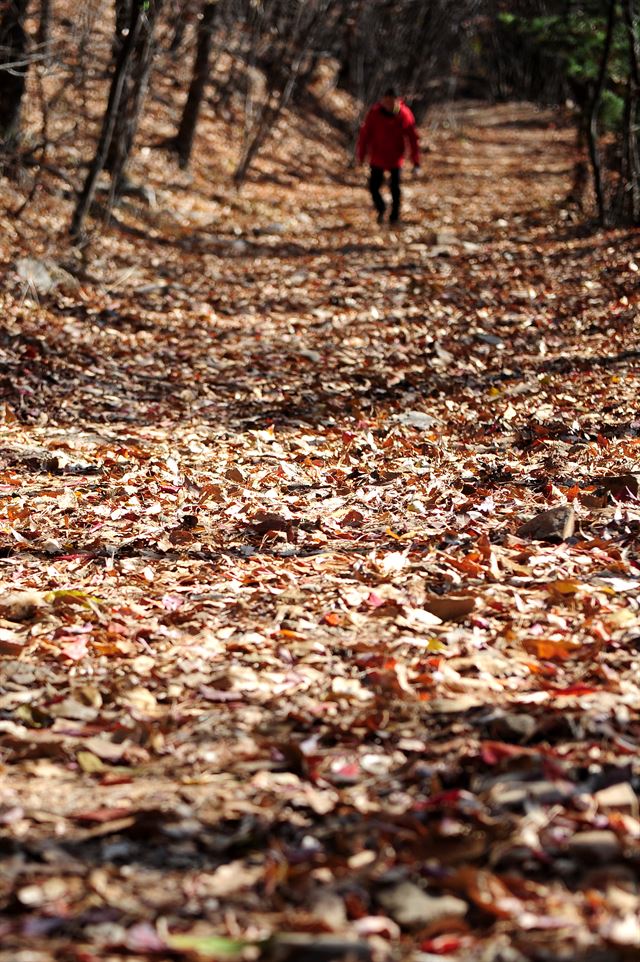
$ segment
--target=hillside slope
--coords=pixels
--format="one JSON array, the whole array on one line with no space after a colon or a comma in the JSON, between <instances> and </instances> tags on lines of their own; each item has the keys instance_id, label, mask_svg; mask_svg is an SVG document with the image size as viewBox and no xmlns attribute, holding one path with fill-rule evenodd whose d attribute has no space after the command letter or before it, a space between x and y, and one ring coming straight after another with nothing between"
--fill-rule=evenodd
<instances>
[{"instance_id":1,"label":"hillside slope","mask_svg":"<svg viewBox=\"0 0 640 962\"><path fill-rule=\"evenodd\" d=\"M306 959L360 958L628 962L637 956L640 865L638 627L638 359L636 235L582 232L562 205L573 162L570 133L528 105L454 108L432 132L421 180L405 185L405 225L397 231L375 228L363 182L322 126L316 150L291 125L239 197L211 177L203 154L188 190L154 150L141 155L146 181L158 189L158 208L123 207L114 225L74 254L62 238L69 207L43 196L4 234L2 362L0 692L2 867L1 961L91 960L248 957ZM14 266L23 255L49 258L73 274L37 297ZM550 507L563 515L540 541L522 524ZM304 157L314 164L300 183L286 173Z\"/></svg>"}]
</instances>

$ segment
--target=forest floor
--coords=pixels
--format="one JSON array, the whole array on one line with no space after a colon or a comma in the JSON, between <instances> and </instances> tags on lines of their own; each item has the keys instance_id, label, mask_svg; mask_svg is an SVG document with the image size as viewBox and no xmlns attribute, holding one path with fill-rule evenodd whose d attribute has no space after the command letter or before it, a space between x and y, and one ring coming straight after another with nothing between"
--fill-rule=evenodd
<instances>
[{"instance_id":1,"label":"forest floor","mask_svg":"<svg viewBox=\"0 0 640 962\"><path fill-rule=\"evenodd\" d=\"M571 130L528 106L462 107L434 130L420 181L407 180L403 229L375 227L361 175L315 154L302 184L276 161L231 201L200 172L195 194L180 186L153 211L124 204L117 225L97 236L51 291L36 295L20 255L50 256L53 243L38 228L37 204L3 234L1 368L0 825L0 960L18 962L260 958L328 962L332 959L503 962L632 962L640 948L640 465L637 232L591 233L564 204L573 162ZM558 508L550 529L520 526L548 508Z\"/></svg>"}]
</instances>

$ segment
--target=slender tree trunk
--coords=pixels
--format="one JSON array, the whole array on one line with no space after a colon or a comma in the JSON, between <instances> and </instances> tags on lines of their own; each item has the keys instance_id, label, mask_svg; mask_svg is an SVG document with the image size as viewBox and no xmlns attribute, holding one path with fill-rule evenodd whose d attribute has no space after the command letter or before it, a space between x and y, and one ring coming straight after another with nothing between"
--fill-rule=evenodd
<instances>
[{"instance_id":1,"label":"slender tree trunk","mask_svg":"<svg viewBox=\"0 0 640 962\"><path fill-rule=\"evenodd\" d=\"M324 21L332 0L322 0L312 14L311 19L304 23L303 18L305 12L303 6L299 7L295 21L292 25L290 37L287 45L282 47L278 58L271 63L270 76L267 81L267 93L253 125L253 131L247 139L239 162L233 176L236 186L240 187L244 180L255 157L270 133L275 127L282 112L287 107L297 85L304 74L302 68L313 52L313 43L318 28Z\"/></svg>"},{"instance_id":2,"label":"slender tree trunk","mask_svg":"<svg viewBox=\"0 0 640 962\"><path fill-rule=\"evenodd\" d=\"M125 180L125 170L133 145L148 84L149 75L153 59L155 26L164 0L133 0L132 9L132 17L139 25L130 63L130 69L124 77L122 92L113 132L107 151L105 167L112 176L111 205L120 194Z\"/></svg>"},{"instance_id":3,"label":"slender tree trunk","mask_svg":"<svg viewBox=\"0 0 640 962\"><path fill-rule=\"evenodd\" d=\"M624 101L621 142L619 155L620 165L618 181L615 194L615 223L621 223L626 220L629 214L630 199L629 194L633 178L632 170L631 144L633 136L635 107L631 79L629 78L627 84L627 88Z\"/></svg>"},{"instance_id":4,"label":"slender tree trunk","mask_svg":"<svg viewBox=\"0 0 640 962\"><path fill-rule=\"evenodd\" d=\"M131 18L131 12L132 0L115 0L115 26L112 47L112 56L114 61L117 61L126 36L126 31L129 25Z\"/></svg>"},{"instance_id":5,"label":"slender tree trunk","mask_svg":"<svg viewBox=\"0 0 640 962\"><path fill-rule=\"evenodd\" d=\"M98 178L105 166L110 145L112 141L126 81L130 72L135 50L139 40L144 0L134 0L132 7L128 30L123 43L113 76L97 149L75 208L70 229L71 236L76 239L80 236L84 222L94 197Z\"/></svg>"},{"instance_id":6,"label":"slender tree trunk","mask_svg":"<svg viewBox=\"0 0 640 962\"><path fill-rule=\"evenodd\" d=\"M190 160L195 132L207 81L209 74L209 65L212 35L217 6L217 2L204 2L198 27L197 48L190 87L177 134L175 140L175 144L179 157L180 167L184 169L188 166Z\"/></svg>"},{"instance_id":7,"label":"slender tree trunk","mask_svg":"<svg viewBox=\"0 0 640 962\"><path fill-rule=\"evenodd\" d=\"M0 20L0 148L5 150L15 144L19 134L22 99L25 91L28 68L27 55L28 39L24 26L29 0L12 0L6 5Z\"/></svg>"},{"instance_id":8,"label":"slender tree trunk","mask_svg":"<svg viewBox=\"0 0 640 962\"><path fill-rule=\"evenodd\" d=\"M613 33L616 18L617 0L609 0L606 32L598 76L594 92L590 113L588 131L589 151L596 195L599 223L606 227L608 220L608 214L607 201L605 196L601 154L599 140L598 118L603 95L606 84L608 64L612 45Z\"/></svg>"},{"instance_id":9,"label":"slender tree trunk","mask_svg":"<svg viewBox=\"0 0 640 962\"><path fill-rule=\"evenodd\" d=\"M630 65L629 96L626 138L627 161L631 204L630 214L634 223L638 223L640 216L640 156L638 140L638 108L640 96L640 39L638 35L638 25L635 7L635 0L625 0L623 11L628 38Z\"/></svg>"},{"instance_id":10,"label":"slender tree trunk","mask_svg":"<svg viewBox=\"0 0 640 962\"><path fill-rule=\"evenodd\" d=\"M190 4L189 0L174 0L174 13L172 19L173 35L168 49L170 54L175 57L179 52L182 46L185 35L187 23L190 17Z\"/></svg>"},{"instance_id":11,"label":"slender tree trunk","mask_svg":"<svg viewBox=\"0 0 640 962\"><path fill-rule=\"evenodd\" d=\"M245 149L233 177L235 184L239 187L245 180L250 167L258 152L268 135L274 128L282 112L288 104L296 84L300 70L303 54L300 54L297 60L292 66L289 78L283 90L279 91L273 91L259 113L254 132Z\"/></svg>"},{"instance_id":12,"label":"slender tree trunk","mask_svg":"<svg viewBox=\"0 0 640 962\"><path fill-rule=\"evenodd\" d=\"M576 128L576 161L574 165L572 184L567 196L567 202L576 204L579 210L583 211L585 196L589 182L589 164L586 150L588 138L583 113L580 113L577 119Z\"/></svg>"},{"instance_id":13,"label":"slender tree trunk","mask_svg":"<svg viewBox=\"0 0 640 962\"><path fill-rule=\"evenodd\" d=\"M338 79L338 85L349 88L353 85L354 63L358 49L358 32L361 19L364 0L357 0L347 4L344 18L341 24L342 46Z\"/></svg>"},{"instance_id":14,"label":"slender tree trunk","mask_svg":"<svg viewBox=\"0 0 640 962\"><path fill-rule=\"evenodd\" d=\"M37 43L47 63L50 60L52 11L52 0L40 0L40 12L37 36Z\"/></svg>"}]
</instances>

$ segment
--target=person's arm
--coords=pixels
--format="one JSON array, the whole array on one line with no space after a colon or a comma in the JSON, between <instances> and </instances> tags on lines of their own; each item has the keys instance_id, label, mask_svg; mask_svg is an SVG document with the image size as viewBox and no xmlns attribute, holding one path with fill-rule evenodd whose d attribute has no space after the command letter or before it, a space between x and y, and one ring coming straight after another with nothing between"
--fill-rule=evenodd
<instances>
[{"instance_id":1,"label":"person's arm","mask_svg":"<svg viewBox=\"0 0 640 962\"><path fill-rule=\"evenodd\" d=\"M406 136L409 142L411 158L413 164L415 168L420 167L420 150L417 132L415 119L412 113L408 111L409 116L408 118L409 122L406 129Z\"/></svg>"},{"instance_id":2,"label":"person's arm","mask_svg":"<svg viewBox=\"0 0 640 962\"><path fill-rule=\"evenodd\" d=\"M357 159L359 163L364 163L368 152L370 136L371 118L371 112L369 112L360 128L357 147Z\"/></svg>"}]
</instances>

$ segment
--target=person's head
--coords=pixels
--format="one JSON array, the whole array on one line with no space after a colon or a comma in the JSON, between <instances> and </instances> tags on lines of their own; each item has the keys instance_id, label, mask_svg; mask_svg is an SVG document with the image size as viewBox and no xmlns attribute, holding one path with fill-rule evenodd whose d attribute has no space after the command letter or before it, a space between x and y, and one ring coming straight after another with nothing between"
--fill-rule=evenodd
<instances>
[{"instance_id":1,"label":"person's head","mask_svg":"<svg viewBox=\"0 0 640 962\"><path fill-rule=\"evenodd\" d=\"M398 105L398 96L396 90L390 87L385 90L381 99L381 103L384 108L390 112L396 112Z\"/></svg>"}]
</instances>

